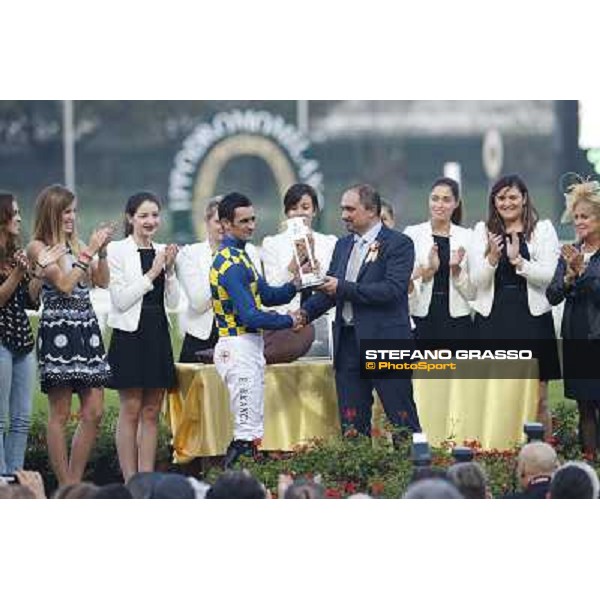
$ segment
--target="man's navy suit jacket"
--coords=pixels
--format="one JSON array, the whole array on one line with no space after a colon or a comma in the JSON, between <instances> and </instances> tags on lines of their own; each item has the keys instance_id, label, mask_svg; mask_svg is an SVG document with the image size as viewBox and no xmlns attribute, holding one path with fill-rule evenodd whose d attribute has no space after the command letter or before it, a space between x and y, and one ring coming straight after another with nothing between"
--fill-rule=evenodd
<instances>
[{"instance_id":1,"label":"man's navy suit jacket","mask_svg":"<svg viewBox=\"0 0 600 600\"><path fill-rule=\"evenodd\" d=\"M356 282L345 281L345 277L347 265L354 242L354 234L349 235L337 241L327 275L338 278L337 293L333 297L320 292L313 294L303 305L311 321L318 317L333 306L337 307L333 331L334 343L334 366L337 362L344 301L352 302L355 333L358 341L365 339L410 339L411 333L408 300L408 289L415 256L413 242L409 237L401 233L383 226L377 237L379 244L377 259L367 262L368 251L360 268Z\"/></svg>"}]
</instances>

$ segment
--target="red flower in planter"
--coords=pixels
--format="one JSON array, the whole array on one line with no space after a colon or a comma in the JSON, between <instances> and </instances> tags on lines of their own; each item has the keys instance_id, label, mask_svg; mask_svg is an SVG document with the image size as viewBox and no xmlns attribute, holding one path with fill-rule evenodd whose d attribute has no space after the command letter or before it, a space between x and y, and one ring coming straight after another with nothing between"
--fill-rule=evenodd
<instances>
[{"instance_id":1,"label":"red flower in planter","mask_svg":"<svg viewBox=\"0 0 600 600\"><path fill-rule=\"evenodd\" d=\"M355 428L351 427L344 432L344 437L349 438L355 438L358 436L358 432Z\"/></svg>"},{"instance_id":2,"label":"red flower in planter","mask_svg":"<svg viewBox=\"0 0 600 600\"><path fill-rule=\"evenodd\" d=\"M382 436L383 435L381 430L380 429L375 427L376 428L372 428L371 434L372 438L378 438Z\"/></svg>"},{"instance_id":3,"label":"red flower in planter","mask_svg":"<svg viewBox=\"0 0 600 600\"><path fill-rule=\"evenodd\" d=\"M444 440L440 443L440 448L445 450L449 450L453 449L456 445L456 442L452 440L448 439Z\"/></svg>"},{"instance_id":4,"label":"red flower in planter","mask_svg":"<svg viewBox=\"0 0 600 600\"><path fill-rule=\"evenodd\" d=\"M357 487L355 483L351 482L346 482L344 489L347 494L352 494L356 493L357 489Z\"/></svg>"},{"instance_id":5,"label":"red flower in planter","mask_svg":"<svg viewBox=\"0 0 600 600\"><path fill-rule=\"evenodd\" d=\"M326 498L335 499L339 499L342 497L340 492L338 489L334 488L326 488L326 490L325 494Z\"/></svg>"},{"instance_id":6,"label":"red flower in planter","mask_svg":"<svg viewBox=\"0 0 600 600\"><path fill-rule=\"evenodd\" d=\"M468 439L464 440L463 445L471 448L474 450L481 450L481 444L478 439L473 439L471 440Z\"/></svg>"}]
</instances>

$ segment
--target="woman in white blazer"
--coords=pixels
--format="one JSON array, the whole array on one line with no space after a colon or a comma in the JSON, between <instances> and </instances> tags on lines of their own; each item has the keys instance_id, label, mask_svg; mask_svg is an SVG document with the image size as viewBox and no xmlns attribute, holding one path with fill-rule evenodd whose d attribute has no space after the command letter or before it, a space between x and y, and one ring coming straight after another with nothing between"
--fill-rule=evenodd
<instances>
[{"instance_id":1,"label":"woman in white blazer","mask_svg":"<svg viewBox=\"0 0 600 600\"><path fill-rule=\"evenodd\" d=\"M322 234L312 229L313 222L318 213L319 207L317 194L313 187L304 183L292 184L284 196L284 213L287 219L298 217L302 217L305 223L311 230L315 258L323 275L328 270L337 240L336 236ZM265 332L265 355L268 362L290 362L309 352L316 336L318 344L329 345L330 331L330 321L334 313L333 309L299 332L283 331ZM294 263L293 243L288 232L285 230L275 235L265 237L262 243L261 254L265 279L271 286L280 286L292 280ZM311 295L311 290L304 290L289 303L273 308L282 315L300 308L301 303Z\"/></svg>"},{"instance_id":2,"label":"woman in white blazer","mask_svg":"<svg viewBox=\"0 0 600 600\"><path fill-rule=\"evenodd\" d=\"M221 196L208 201L205 213L205 221L207 236L205 241L184 246L178 253L175 265L177 278L184 292L185 308L180 314L179 322L181 331L185 332L179 362L186 363L199 362L198 353L214 348L218 340L218 333L214 320L209 274L214 255L220 245L224 232L218 217L218 206ZM256 247L248 243L244 248L260 273L261 269L259 253Z\"/></svg>"},{"instance_id":3,"label":"woman in white blazer","mask_svg":"<svg viewBox=\"0 0 600 600\"><path fill-rule=\"evenodd\" d=\"M474 298L475 290L469 279L468 247L471 239L471 231L460 226L462 218L462 204L458 183L452 179L444 177L436 180L432 185L429 198L430 220L407 228L403 232L412 239L415 247L415 265L409 299L411 314L416 326L417 339L470 339L474 336L469 301Z\"/></svg>"},{"instance_id":4,"label":"woman in white blazer","mask_svg":"<svg viewBox=\"0 0 600 600\"><path fill-rule=\"evenodd\" d=\"M110 243L107 250L110 273L109 290L112 302L107 324L114 329L108 355L112 376L109 387L119 390L121 404L116 434L117 453L125 482L138 471L153 471L157 446L158 418L165 389L176 386L176 378L166 308L175 309L179 302L179 288L174 269L177 252L177 245L154 244L153 239L160 225L160 200L150 192L138 192L129 198L125 208L125 239Z\"/></svg>"},{"instance_id":5,"label":"woman in white blazer","mask_svg":"<svg viewBox=\"0 0 600 600\"><path fill-rule=\"evenodd\" d=\"M519 175L507 175L495 182L490 191L487 223L480 222L475 226L470 253L471 267L471 279L476 288L476 296L473 306L476 312L475 324L478 337L483 340L504 339L539 339L548 340L543 352L538 356L540 385L538 419L544 424L547 438L551 435L551 421L547 404L547 380L561 378L551 308L546 296L546 290L553 277L560 251L556 232L550 220L540 220L525 183Z\"/></svg>"}]
</instances>

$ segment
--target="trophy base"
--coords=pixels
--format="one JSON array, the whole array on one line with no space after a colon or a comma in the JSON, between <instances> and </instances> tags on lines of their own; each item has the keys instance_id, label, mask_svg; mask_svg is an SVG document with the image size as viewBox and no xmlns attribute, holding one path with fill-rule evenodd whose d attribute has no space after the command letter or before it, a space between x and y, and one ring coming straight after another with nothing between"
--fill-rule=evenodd
<instances>
[{"instance_id":1,"label":"trophy base","mask_svg":"<svg viewBox=\"0 0 600 600\"><path fill-rule=\"evenodd\" d=\"M302 290L314 287L317 287L323 284L325 280L324 277L314 276L312 277L305 277L301 278L301 282L300 287Z\"/></svg>"}]
</instances>

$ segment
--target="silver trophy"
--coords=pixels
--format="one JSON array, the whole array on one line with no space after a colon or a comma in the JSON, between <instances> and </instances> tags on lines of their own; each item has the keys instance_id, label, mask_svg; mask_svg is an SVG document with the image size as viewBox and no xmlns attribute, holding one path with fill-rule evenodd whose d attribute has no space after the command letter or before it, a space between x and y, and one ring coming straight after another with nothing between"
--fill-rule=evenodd
<instances>
[{"instance_id":1,"label":"silver trophy","mask_svg":"<svg viewBox=\"0 0 600 600\"><path fill-rule=\"evenodd\" d=\"M309 237L310 231L302 217L295 217L287 220L287 231L291 238L293 248L293 252L300 276L301 288L305 288L317 286L324 282L324 278L321 273L314 255L314 249Z\"/></svg>"}]
</instances>

